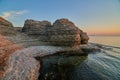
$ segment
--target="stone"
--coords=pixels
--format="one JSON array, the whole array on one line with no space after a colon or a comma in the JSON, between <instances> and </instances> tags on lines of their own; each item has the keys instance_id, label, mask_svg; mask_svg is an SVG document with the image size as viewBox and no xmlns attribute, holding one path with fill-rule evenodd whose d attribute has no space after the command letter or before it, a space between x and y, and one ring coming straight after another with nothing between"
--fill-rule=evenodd
<instances>
[{"instance_id":1,"label":"stone","mask_svg":"<svg viewBox=\"0 0 120 80\"><path fill-rule=\"evenodd\" d=\"M22 27L22 32L23 32L29 35L30 36L32 36L32 38L39 39L40 41L47 42L51 45L58 46L69 46L73 47L74 46L78 46L82 43L83 44L87 44L87 43L89 39L90 38L86 35L88 34L84 32L77 27L76 27L74 23L68 20L69 19L61 18L63 19L59 19L54 22L52 26L51 23L48 21L37 21L33 20L29 19L31 20L26 20L23 29Z\"/></svg>"},{"instance_id":2,"label":"stone","mask_svg":"<svg viewBox=\"0 0 120 80\"><path fill-rule=\"evenodd\" d=\"M43 79L50 80L77 80L72 78L74 76L70 76L70 74L75 72L73 69L77 68L75 67L77 66L83 62L87 57L88 56L61 56L55 55L57 56L53 56L45 57L43 60L43 66L42 70L41 70L43 74L41 76L45 77L42 79L45 80Z\"/></svg>"},{"instance_id":3,"label":"stone","mask_svg":"<svg viewBox=\"0 0 120 80\"><path fill-rule=\"evenodd\" d=\"M35 58L31 57L28 56L28 53L21 50L22 51L17 51L9 56L8 62L7 63L8 67L6 69L4 74L0 79L1 80L38 80L38 78L40 74L39 73L40 65L39 61L35 60Z\"/></svg>"},{"instance_id":4,"label":"stone","mask_svg":"<svg viewBox=\"0 0 120 80\"><path fill-rule=\"evenodd\" d=\"M17 32L21 32L22 31L22 27L14 27L14 28Z\"/></svg>"},{"instance_id":5,"label":"stone","mask_svg":"<svg viewBox=\"0 0 120 80\"><path fill-rule=\"evenodd\" d=\"M0 36L0 77L2 77L7 70L6 68L8 67L7 60L8 62L9 55L16 51L17 50L21 49L23 48L19 46L14 44L10 41L5 38L1 35ZM1 79L0 78L0 80L1 80Z\"/></svg>"},{"instance_id":6,"label":"stone","mask_svg":"<svg viewBox=\"0 0 120 80\"><path fill-rule=\"evenodd\" d=\"M0 18L0 34L5 35L11 35L15 34L14 28L11 22L8 21L1 17Z\"/></svg>"},{"instance_id":7,"label":"stone","mask_svg":"<svg viewBox=\"0 0 120 80\"><path fill-rule=\"evenodd\" d=\"M37 21L29 19L25 21L24 26L22 29L22 32L24 32L28 34L29 35L45 35L46 33L46 28L51 26L51 23L47 21Z\"/></svg>"},{"instance_id":8,"label":"stone","mask_svg":"<svg viewBox=\"0 0 120 80\"><path fill-rule=\"evenodd\" d=\"M73 24L75 23L73 23L67 19L66 19L62 18L64 19L59 19L54 22L52 27L48 32L48 34L50 37L49 41L52 42L50 43L56 46L73 46L80 45L81 39L79 33L80 35L80 32L78 28Z\"/></svg>"},{"instance_id":9,"label":"stone","mask_svg":"<svg viewBox=\"0 0 120 80\"><path fill-rule=\"evenodd\" d=\"M81 29L81 35L80 33L81 40L81 44L87 44L89 39L89 38L86 32L83 32Z\"/></svg>"},{"instance_id":10,"label":"stone","mask_svg":"<svg viewBox=\"0 0 120 80\"><path fill-rule=\"evenodd\" d=\"M38 80L40 74L41 68L42 64L41 66L41 61L37 60L37 57L42 58L42 57L52 55L60 51L62 51L71 49L73 48L66 47L62 48L64 47L47 46L35 46L37 47L33 46L35 47L30 47L25 49L19 50L18 50L10 55L9 56L9 57L6 62L6 65L2 68L5 70L1 72L0 70L0 74L2 73L1 77L0 75L0 80Z\"/></svg>"}]
</instances>

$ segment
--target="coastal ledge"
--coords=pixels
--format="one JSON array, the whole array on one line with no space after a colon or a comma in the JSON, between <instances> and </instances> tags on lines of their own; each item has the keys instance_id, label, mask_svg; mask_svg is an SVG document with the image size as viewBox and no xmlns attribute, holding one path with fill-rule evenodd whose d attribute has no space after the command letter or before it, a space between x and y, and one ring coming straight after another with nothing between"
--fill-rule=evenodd
<instances>
[{"instance_id":1,"label":"coastal ledge","mask_svg":"<svg viewBox=\"0 0 120 80\"><path fill-rule=\"evenodd\" d=\"M74 25L74 23L64 18L56 20L51 26L51 23L47 21L40 21L30 20L26 20L21 32L18 28L16 29L15 30L11 23L2 18L0 21L0 28L5 29L3 30L0 29L0 37L4 40L0 40L0 48L4 48L5 46L5 49L0 52L0 59L3 60L2 63L4 65L0 65L0 80L38 80L38 77L40 79L42 69L45 68L44 63L41 63L45 60L43 59L50 59L48 60L60 66L69 65L76 65L81 62L84 61L88 54L93 52L98 51L99 48L87 44L89 39L89 38L86 32L84 32L80 29ZM9 37L9 33L7 34L5 33L9 31L11 33L11 30L15 34L12 34ZM6 23L6 22L10 24L9 25L3 24L3 22ZM49 57L54 57L54 61L52 58ZM10 26L11 29L10 30L8 30ZM9 44L10 44L10 46L6 46ZM4 53L7 52L9 53ZM5 59L4 57L5 55Z\"/></svg>"},{"instance_id":2,"label":"coastal ledge","mask_svg":"<svg viewBox=\"0 0 120 80\"><path fill-rule=\"evenodd\" d=\"M41 63L42 65L41 60L48 57L49 59L49 56L57 56L61 57L61 55L64 56L70 56L68 57L72 56L72 57L76 56L79 56L78 60L74 60L78 62L79 60L83 59L82 61L84 60L82 56L87 56L87 53L85 53L81 50L79 48L75 49L77 48L65 47L49 46L34 46L32 47L27 48L20 50L19 50L10 55L8 61L7 59L7 63L6 61L8 67L7 67L3 77L0 78L0 80L15 80L13 79L18 80L37 80L40 75L41 70L43 66L42 67ZM64 64L68 64L72 62L73 59L72 58L64 57L65 59L62 58L62 63L60 62L58 63ZM77 50L79 51L76 54L74 51L78 51ZM72 54L71 50L73 50L73 52ZM68 62L66 62L64 63L64 60ZM73 64L69 64L71 65L75 64L74 62ZM89 50L92 49L91 47ZM73 54L75 55L73 56ZM69 54L66 54L67 53Z\"/></svg>"}]
</instances>

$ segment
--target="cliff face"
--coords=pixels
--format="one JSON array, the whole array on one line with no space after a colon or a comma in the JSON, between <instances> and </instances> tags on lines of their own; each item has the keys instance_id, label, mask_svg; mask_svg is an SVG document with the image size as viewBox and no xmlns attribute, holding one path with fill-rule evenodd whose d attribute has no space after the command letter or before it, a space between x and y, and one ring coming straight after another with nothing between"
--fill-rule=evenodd
<instances>
[{"instance_id":1,"label":"cliff face","mask_svg":"<svg viewBox=\"0 0 120 80\"><path fill-rule=\"evenodd\" d=\"M48 35L51 37L49 38L51 39L47 40L51 42L51 44L59 46L75 46L80 44L81 40L80 35L79 36L80 32L79 29L70 21L67 19L58 19L60 20L56 20L53 24L52 28L49 30L48 31Z\"/></svg>"},{"instance_id":2,"label":"cliff face","mask_svg":"<svg viewBox=\"0 0 120 80\"><path fill-rule=\"evenodd\" d=\"M0 18L0 25L13 28L12 22L11 24L10 22L6 20L1 17Z\"/></svg>"},{"instance_id":3,"label":"cliff face","mask_svg":"<svg viewBox=\"0 0 120 80\"><path fill-rule=\"evenodd\" d=\"M51 25L51 23L47 21L37 21L33 20L29 19L31 20L26 20L23 28L22 31L23 32L27 33L29 35L43 35L47 33L45 33L48 26L49 28Z\"/></svg>"},{"instance_id":4,"label":"cliff face","mask_svg":"<svg viewBox=\"0 0 120 80\"><path fill-rule=\"evenodd\" d=\"M50 42L51 45L60 46L74 46L82 44L87 44L87 43L89 39L89 38L86 33L85 33L77 27L75 26L73 22L72 22L67 19L63 18L64 19L59 19L54 22L52 26L51 23L48 21L40 21L30 20L26 20L23 28L22 31L23 32L27 33L28 35L35 36L37 35L37 38L42 41L49 42Z\"/></svg>"},{"instance_id":5,"label":"cliff face","mask_svg":"<svg viewBox=\"0 0 120 80\"><path fill-rule=\"evenodd\" d=\"M5 35L9 35L16 34L14 32L14 28L12 24L11 22L10 24L10 22L6 20L1 17L0 18L0 34Z\"/></svg>"},{"instance_id":6,"label":"cliff face","mask_svg":"<svg viewBox=\"0 0 120 80\"><path fill-rule=\"evenodd\" d=\"M89 39L89 38L86 32L83 32L82 29L80 34L81 40L81 44L87 44Z\"/></svg>"}]
</instances>

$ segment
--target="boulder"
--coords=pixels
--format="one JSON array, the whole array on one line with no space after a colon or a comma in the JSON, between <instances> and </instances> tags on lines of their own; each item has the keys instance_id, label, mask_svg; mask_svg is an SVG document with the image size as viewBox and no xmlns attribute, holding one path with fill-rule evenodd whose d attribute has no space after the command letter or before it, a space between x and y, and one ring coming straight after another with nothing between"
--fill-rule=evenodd
<instances>
[{"instance_id":1,"label":"boulder","mask_svg":"<svg viewBox=\"0 0 120 80\"><path fill-rule=\"evenodd\" d=\"M2 77L8 69L7 70L8 65L7 62L10 54L11 54L17 50L21 49L23 48L19 46L14 44L10 41L5 38L1 35L0 36L0 77ZM1 79L0 78L0 80L1 80Z\"/></svg>"},{"instance_id":2,"label":"boulder","mask_svg":"<svg viewBox=\"0 0 120 80\"><path fill-rule=\"evenodd\" d=\"M29 35L45 35L46 33L46 28L51 26L51 23L47 21L37 21L29 19L25 21L24 26L22 29L22 32L24 32L28 34Z\"/></svg>"},{"instance_id":3,"label":"boulder","mask_svg":"<svg viewBox=\"0 0 120 80\"><path fill-rule=\"evenodd\" d=\"M0 25L4 25L3 26L14 28L13 27L12 23L11 23L3 18L1 16L0 18Z\"/></svg>"},{"instance_id":4,"label":"boulder","mask_svg":"<svg viewBox=\"0 0 120 80\"><path fill-rule=\"evenodd\" d=\"M40 65L39 61L38 61L31 57L29 57L27 52L21 51L16 51L16 52L10 55L8 61L7 62L7 66L5 72L4 70L4 74L0 79L1 80L38 80L39 74Z\"/></svg>"},{"instance_id":5,"label":"boulder","mask_svg":"<svg viewBox=\"0 0 120 80\"><path fill-rule=\"evenodd\" d=\"M10 35L15 34L13 25L12 24L12 23L6 20L1 17L0 18L0 34L5 35Z\"/></svg>"},{"instance_id":6,"label":"boulder","mask_svg":"<svg viewBox=\"0 0 120 80\"><path fill-rule=\"evenodd\" d=\"M67 19L62 18L64 19L59 19L54 22L52 27L49 31L48 29L48 32L47 32L50 37L49 42L51 42L52 45L61 46L73 46L80 45L81 39L79 33L80 35L80 32L78 28L73 24L75 23L73 23Z\"/></svg>"}]
</instances>

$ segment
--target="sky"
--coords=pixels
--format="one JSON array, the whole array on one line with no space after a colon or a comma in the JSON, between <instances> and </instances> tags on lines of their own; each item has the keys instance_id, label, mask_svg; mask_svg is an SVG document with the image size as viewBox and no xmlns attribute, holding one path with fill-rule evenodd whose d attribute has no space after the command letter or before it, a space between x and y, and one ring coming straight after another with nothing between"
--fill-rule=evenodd
<instances>
[{"instance_id":1,"label":"sky","mask_svg":"<svg viewBox=\"0 0 120 80\"><path fill-rule=\"evenodd\" d=\"M23 27L25 19L32 19L41 21L43 20L47 20L53 23L56 19L64 18L68 18L70 21L74 22L76 26L77 26L81 29L86 32L90 35L120 35L120 0L0 0L0 16L1 16L6 19L13 23L14 26L19 27Z\"/></svg>"}]
</instances>

